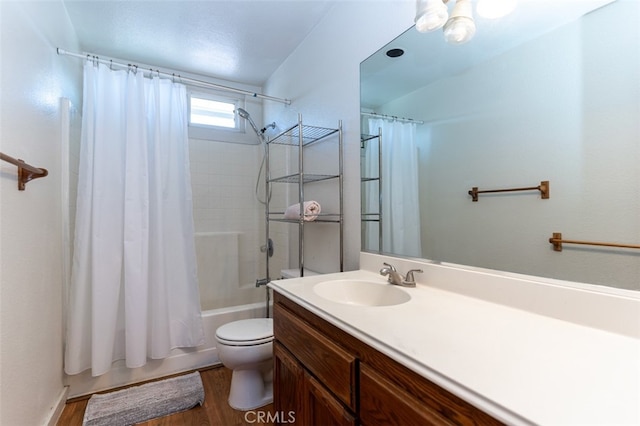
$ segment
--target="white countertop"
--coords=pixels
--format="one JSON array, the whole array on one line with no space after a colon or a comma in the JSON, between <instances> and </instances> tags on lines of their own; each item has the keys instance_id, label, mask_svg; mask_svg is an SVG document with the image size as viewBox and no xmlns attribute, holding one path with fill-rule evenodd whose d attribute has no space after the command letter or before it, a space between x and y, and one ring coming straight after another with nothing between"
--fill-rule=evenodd
<instances>
[{"instance_id":1,"label":"white countertop","mask_svg":"<svg viewBox=\"0 0 640 426\"><path fill-rule=\"evenodd\" d=\"M411 300L400 305L371 307L350 305L329 301L316 294L312 288L319 282L340 279L372 280L380 285L388 285L385 278L374 272L362 270L349 272L275 281L268 285L278 292L437 384L508 424L573 425L597 424L604 425L640 425L640 338L553 317L443 289L447 283L430 285L418 279L417 288L401 288L411 295ZM606 312L592 312L593 316L617 314ZM566 310L571 310L571 302L565 299ZM426 270L424 276L437 276ZM439 266L420 265L429 269Z\"/></svg>"}]
</instances>

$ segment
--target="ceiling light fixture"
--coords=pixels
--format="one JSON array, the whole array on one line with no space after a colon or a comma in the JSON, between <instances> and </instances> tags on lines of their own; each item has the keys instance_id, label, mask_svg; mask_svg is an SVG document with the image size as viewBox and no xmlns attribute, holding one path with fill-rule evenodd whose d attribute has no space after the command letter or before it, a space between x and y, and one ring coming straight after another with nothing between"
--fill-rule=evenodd
<instances>
[{"instance_id":1,"label":"ceiling light fixture","mask_svg":"<svg viewBox=\"0 0 640 426\"><path fill-rule=\"evenodd\" d=\"M430 32L443 27L444 37L447 42L453 44L462 44L467 42L475 36L476 26L473 15L472 0L455 0L451 15L449 16L447 4L450 0L416 0L416 6L415 27L418 32ZM484 18L495 19L506 16L516 8L518 0L477 0L476 12Z\"/></svg>"},{"instance_id":2,"label":"ceiling light fixture","mask_svg":"<svg viewBox=\"0 0 640 426\"><path fill-rule=\"evenodd\" d=\"M456 0L451 16L445 24L444 27L444 37L447 42L453 44L462 44L467 42L472 39L476 31L476 27L473 18L471 0Z\"/></svg>"},{"instance_id":3,"label":"ceiling light fixture","mask_svg":"<svg viewBox=\"0 0 640 426\"><path fill-rule=\"evenodd\" d=\"M443 25L447 22L448 16L448 10L445 4L446 0L417 0L416 7L415 25L417 30L420 32L431 32L443 27Z\"/></svg>"}]
</instances>

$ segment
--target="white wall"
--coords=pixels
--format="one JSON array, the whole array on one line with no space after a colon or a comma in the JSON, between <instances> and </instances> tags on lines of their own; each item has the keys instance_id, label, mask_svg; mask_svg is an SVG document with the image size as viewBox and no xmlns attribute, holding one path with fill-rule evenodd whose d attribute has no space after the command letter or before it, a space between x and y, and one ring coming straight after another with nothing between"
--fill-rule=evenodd
<instances>
[{"instance_id":1,"label":"white wall","mask_svg":"<svg viewBox=\"0 0 640 426\"><path fill-rule=\"evenodd\" d=\"M31 425L46 424L51 418L54 410L64 397L62 362L63 341L62 294L62 190L60 124L59 97L66 97L79 106L81 79L79 62L58 57L54 49L58 46L78 50L78 42L61 2L14 2L2 1L0 5L2 69L1 82L0 149L7 154L48 170L49 176L28 183L25 191L17 191L16 168L5 162L0 167L0 425Z\"/></svg>"},{"instance_id":2,"label":"white wall","mask_svg":"<svg viewBox=\"0 0 640 426\"><path fill-rule=\"evenodd\" d=\"M345 168L344 198L345 228L345 270L357 269L359 265L360 239L360 159L359 155L360 135L359 63L412 25L415 9L415 1L342 1L336 3L324 19L271 77L265 86L264 92L274 96L292 99L290 107L265 101L265 122L276 121L284 127L284 123L296 124L298 112L302 114L305 124L329 127L336 127L338 120L343 120ZM306 227L305 240L324 250L315 250L312 246L306 252L305 266L324 272L331 271L335 261L335 251L325 247L336 247L336 232L321 225L315 233L312 227ZM297 259L297 245L292 245L292 256ZM328 159L333 145L327 144L325 149Z\"/></svg>"}]
</instances>

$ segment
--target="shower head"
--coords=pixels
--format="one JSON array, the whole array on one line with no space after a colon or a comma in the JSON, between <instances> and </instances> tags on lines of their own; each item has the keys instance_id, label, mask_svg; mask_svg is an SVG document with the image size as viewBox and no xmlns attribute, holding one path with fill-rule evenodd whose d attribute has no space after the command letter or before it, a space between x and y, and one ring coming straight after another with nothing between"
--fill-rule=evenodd
<instances>
[{"instance_id":1,"label":"shower head","mask_svg":"<svg viewBox=\"0 0 640 426\"><path fill-rule=\"evenodd\" d=\"M249 119L250 117L249 113L245 110L242 108L237 108L237 111L240 116L245 119Z\"/></svg>"},{"instance_id":2,"label":"shower head","mask_svg":"<svg viewBox=\"0 0 640 426\"><path fill-rule=\"evenodd\" d=\"M264 136L262 131L261 133L252 119L251 119L250 115L247 111L242 108L237 108L236 110L239 116L247 120L250 124L253 129L261 142L264 141Z\"/></svg>"}]
</instances>

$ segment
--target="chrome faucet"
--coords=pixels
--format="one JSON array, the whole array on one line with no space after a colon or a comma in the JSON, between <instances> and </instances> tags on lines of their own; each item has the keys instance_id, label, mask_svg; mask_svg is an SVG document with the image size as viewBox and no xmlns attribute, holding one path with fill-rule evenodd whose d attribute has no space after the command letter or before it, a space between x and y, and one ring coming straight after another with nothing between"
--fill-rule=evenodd
<instances>
[{"instance_id":1,"label":"chrome faucet","mask_svg":"<svg viewBox=\"0 0 640 426\"><path fill-rule=\"evenodd\" d=\"M420 269L415 269L409 270L405 276L399 273L394 266L385 262L383 263L384 267L379 271L382 276L388 276L388 281L390 284L397 285L405 287L415 287L416 285L414 274L416 272L422 273L424 271Z\"/></svg>"}]
</instances>

